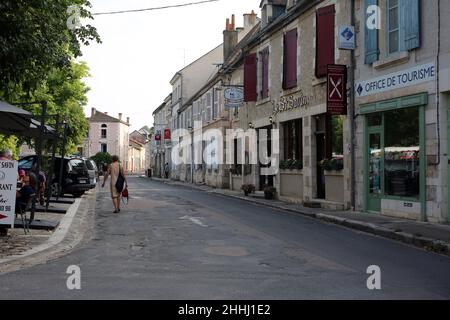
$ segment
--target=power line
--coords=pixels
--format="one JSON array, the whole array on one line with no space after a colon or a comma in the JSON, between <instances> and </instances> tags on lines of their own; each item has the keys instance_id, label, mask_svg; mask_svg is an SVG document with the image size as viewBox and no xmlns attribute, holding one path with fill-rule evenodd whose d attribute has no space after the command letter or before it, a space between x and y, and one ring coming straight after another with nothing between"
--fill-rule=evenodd
<instances>
[{"instance_id":1,"label":"power line","mask_svg":"<svg viewBox=\"0 0 450 320\"><path fill-rule=\"evenodd\" d=\"M110 15L115 14L130 13L146 11L159 10L172 8L190 6L202 4L207 3L221 1L219 0L203 0L205 1L194 2L175 5L164 6L160 7L147 8L143 9L126 10L120 11L106 12L94 13L91 15Z\"/></svg>"}]
</instances>

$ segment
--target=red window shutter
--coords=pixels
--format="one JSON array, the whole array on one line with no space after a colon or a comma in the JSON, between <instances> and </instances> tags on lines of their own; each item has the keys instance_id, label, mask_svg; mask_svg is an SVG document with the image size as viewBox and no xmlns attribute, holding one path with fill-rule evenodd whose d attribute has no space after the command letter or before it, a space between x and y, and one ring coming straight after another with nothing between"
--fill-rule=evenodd
<instances>
[{"instance_id":1,"label":"red window shutter","mask_svg":"<svg viewBox=\"0 0 450 320\"><path fill-rule=\"evenodd\" d=\"M293 29L286 33L284 37L284 51L283 74L283 89L289 89L293 88L297 86L297 39L298 35L297 33L297 29Z\"/></svg>"},{"instance_id":2,"label":"red window shutter","mask_svg":"<svg viewBox=\"0 0 450 320\"><path fill-rule=\"evenodd\" d=\"M334 33L335 29L335 6L330 4L330 6L324 7L317 10L316 15L317 19L316 24L316 77L320 78L326 76L327 72L327 64L334 64L335 60L335 37Z\"/></svg>"},{"instance_id":3,"label":"red window shutter","mask_svg":"<svg viewBox=\"0 0 450 320\"><path fill-rule=\"evenodd\" d=\"M245 57L244 68L244 101L246 102L257 101L257 58L256 54L250 54Z\"/></svg>"},{"instance_id":4,"label":"red window shutter","mask_svg":"<svg viewBox=\"0 0 450 320\"><path fill-rule=\"evenodd\" d=\"M262 98L267 98L269 95L269 50L267 49L261 53L262 61Z\"/></svg>"}]
</instances>

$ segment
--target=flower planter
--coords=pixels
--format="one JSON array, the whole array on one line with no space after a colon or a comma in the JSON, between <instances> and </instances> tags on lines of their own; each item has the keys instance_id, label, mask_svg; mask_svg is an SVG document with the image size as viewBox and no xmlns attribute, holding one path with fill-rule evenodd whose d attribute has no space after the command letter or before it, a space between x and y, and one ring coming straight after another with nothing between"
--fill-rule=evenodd
<instances>
[{"instance_id":1,"label":"flower planter","mask_svg":"<svg viewBox=\"0 0 450 320\"><path fill-rule=\"evenodd\" d=\"M342 169L341 171L324 171L325 181L325 190L326 200L334 202L344 202L344 177Z\"/></svg>"},{"instance_id":2,"label":"flower planter","mask_svg":"<svg viewBox=\"0 0 450 320\"><path fill-rule=\"evenodd\" d=\"M299 200L303 199L303 170L280 170L280 196Z\"/></svg>"}]
</instances>

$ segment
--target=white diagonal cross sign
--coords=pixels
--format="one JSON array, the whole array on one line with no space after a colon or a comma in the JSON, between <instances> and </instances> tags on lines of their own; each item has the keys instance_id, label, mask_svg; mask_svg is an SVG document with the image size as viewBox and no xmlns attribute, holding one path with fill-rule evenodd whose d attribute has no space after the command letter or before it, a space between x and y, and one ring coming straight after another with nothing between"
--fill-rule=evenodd
<instances>
[{"instance_id":1,"label":"white diagonal cross sign","mask_svg":"<svg viewBox=\"0 0 450 320\"><path fill-rule=\"evenodd\" d=\"M338 87L342 82L342 78L339 78L338 82L336 84L334 81L332 77L330 77L330 81L334 88L330 94L330 98L332 98L335 92L339 95L340 98L342 98L342 96L340 92Z\"/></svg>"}]
</instances>

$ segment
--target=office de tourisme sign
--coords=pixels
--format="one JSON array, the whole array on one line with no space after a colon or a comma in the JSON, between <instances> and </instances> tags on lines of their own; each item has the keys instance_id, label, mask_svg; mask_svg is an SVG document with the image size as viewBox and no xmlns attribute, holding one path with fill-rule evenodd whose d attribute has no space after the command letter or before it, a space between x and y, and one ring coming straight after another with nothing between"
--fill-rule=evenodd
<instances>
[{"instance_id":1,"label":"office de tourisme sign","mask_svg":"<svg viewBox=\"0 0 450 320\"><path fill-rule=\"evenodd\" d=\"M434 63L427 64L418 66L405 70L364 81L358 82L357 81L355 89L357 97L361 97L406 87L423 83L430 81L435 80L436 76L436 68Z\"/></svg>"}]
</instances>

